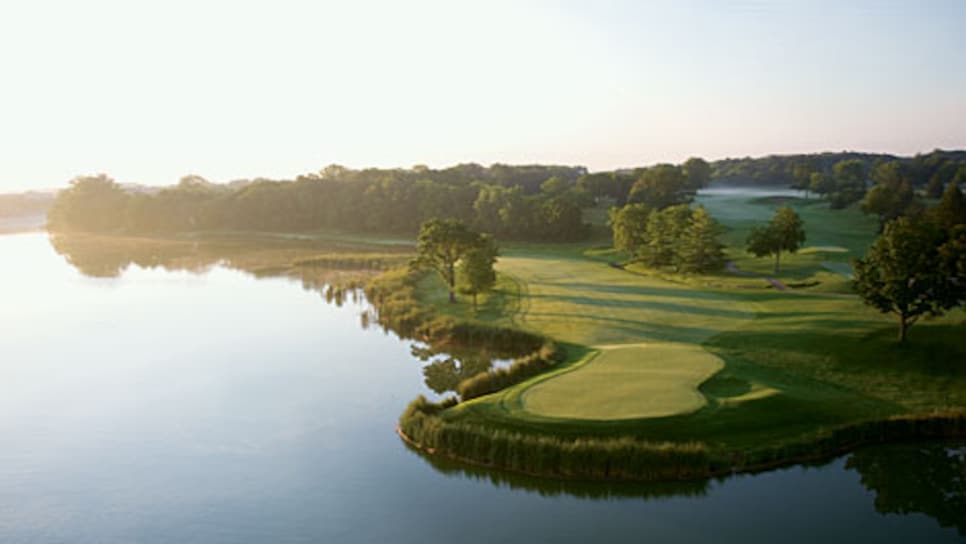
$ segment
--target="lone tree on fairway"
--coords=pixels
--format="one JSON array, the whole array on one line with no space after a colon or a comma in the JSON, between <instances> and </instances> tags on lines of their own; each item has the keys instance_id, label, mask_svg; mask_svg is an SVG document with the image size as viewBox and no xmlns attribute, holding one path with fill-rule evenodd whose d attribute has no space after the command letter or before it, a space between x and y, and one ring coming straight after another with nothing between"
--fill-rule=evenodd
<instances>
[{"instance_id":1,"label":"lone tree on fairway","mask_svg":"<svg viewBox=\"0 0 966 544\"><path fill-rule=\"evenodd\" d=\"M854 261L855 280L853 286L866 303L885 313L896 314L899 324L898 341L905 342L908 329L923 315L940 315L951 308L963 305L966 300L966 227L944 229L930 222L902 217L887 224L883 232L875 241L864 258Z\"/></svg>"},{"instance_id":2,"label":"lone tree on fairway","mask_svg":"<svg viewBox=\"0 0 966 544\"><path fill-rule=\"evenodd\" d=\"M468 229L462 221L455 219L441 219L435 218L426 222L421 226L417 243L417 256L413 263L414 266L430 268L438 272L449 288L449 300L452 304L455 300L456 263L472 249L478 246L480 242L480 235Z\"/></svg>"},{"instance_id":3,"label":"lone tree on fairway","mask_svg":"<svg viewBox=\"0 0 966 544\"><path fill-rule=\"evenodd\" d=\"M802 220L791 207L783 206L778 209L766 227L754 227L747 238L747 251L759 257L775 254L775 265L774 269L776 274L780 272L780 259L782 251L795 252L799 249L806 238Z\"/></svg>"},{"instance_id":4,"label":"lone tree on fairway","mask_svg":"<svg viewBox=\"0 0 966 544\"><path fill-rule=\"evenodd\" d=\"M478 245L469 250L460 261L457 271L457 278L461 292L472 295L474 312L477 308L477 298L479 294L487 292L492 288L496 281L496 275L494 267L498 254L498 250L490 236L483 233L479 239Z\"/></svg>"}]
</instances>

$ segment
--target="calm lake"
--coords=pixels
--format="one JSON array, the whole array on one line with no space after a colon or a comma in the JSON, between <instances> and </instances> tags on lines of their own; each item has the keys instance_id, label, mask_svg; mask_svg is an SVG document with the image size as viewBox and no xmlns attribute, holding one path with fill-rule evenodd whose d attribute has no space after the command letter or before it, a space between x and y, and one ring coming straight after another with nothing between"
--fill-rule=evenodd
<instances>
[{"instance_id":1,"label":"calm lake","mask_svg":"<svg viewBox=\"0 0 966 544\"><path fill-rule=\"evenodd\" d=\"M620 486L567 484L481 473L430 461L409 450L394 433L395 421L406 404L419 393L431 393L425 377L444 382L459 364L441 360L426 373L410 342L359 324L365 301L328 304L319 292L290 277L260 278L219 264L181 272L130 265L113 277L87 277L54 250L45 233L0 235L0 542L280 542L367 543L504 542L961 542L966 534L966 445L920 444L870 448L815 467L797 467L694 484Z\"/></svg>"}]
</instances>

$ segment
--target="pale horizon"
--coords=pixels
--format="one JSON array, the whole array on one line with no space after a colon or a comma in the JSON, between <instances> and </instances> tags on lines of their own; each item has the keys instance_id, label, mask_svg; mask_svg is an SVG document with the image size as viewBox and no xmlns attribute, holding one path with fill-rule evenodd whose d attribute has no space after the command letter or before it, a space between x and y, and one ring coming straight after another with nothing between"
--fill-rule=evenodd
<instances>
[{"instance_id":1,"label":"pale horizon","mask_svg":"<svg viewBox=\"0 0 966 544\"><path fill-rule=\"evenodd\" d=\"M443 167L464 162L522 164L547 163L585 166L594 171L680 161L695 155L708 159L846 150L907 156L939 149L966 149L966 41L956 24L966 19L966 4L941 1L912 5L887 2L837 3L659 3L609 2L592 6L569 2L463 4L420 2L407 6L375 2L352 5L285 2L249 7L226 2L178 2L148 7L105 1L84 4L42 2L4 8L0 32L6 86L0 98L0 192L63 187L74 176L105 172L120 182L168 186L189 173L217 182L263 177L286 180L334 163L352 167Z\"/></svg>"}]
</instances>

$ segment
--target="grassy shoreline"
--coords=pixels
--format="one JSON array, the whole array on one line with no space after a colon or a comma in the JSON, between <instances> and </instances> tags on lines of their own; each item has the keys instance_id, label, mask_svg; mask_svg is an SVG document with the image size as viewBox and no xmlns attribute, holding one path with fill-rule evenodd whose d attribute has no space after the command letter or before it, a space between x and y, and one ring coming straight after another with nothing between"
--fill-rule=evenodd
<instances>
[{"instance_id":1,"label":"grassy shoreline","mask_svg":"<svg viewBox=\"0 0 966 544\"><path fill-rule=\"evenodd\" d=\"M757 459L747 463L742 457L732 457L732 464L722 460L703 471L690 467L684 472L678 459L670 463L655 477L629 477L591 471L583 472L562 472L556 467L546 470L532 470L471 455L463 455L446 449L430 447L409 436L400 424L396 426L395 432L405 444L423 455L440 458L469 466L538 478L550 478L589 482L697 482L741 474L753 474L788 466L823 462L868 446L918 441L952 440L966 438L966 411L958 413L899 417L869 422L849 428L843 428L801 444L802 448L812 448L809 453L777 454L766 460ZM840 441L836 441L836 433L859 436ZM615 464L612 458L605 461L609 468Z\"/></svg>"}]
</instances>

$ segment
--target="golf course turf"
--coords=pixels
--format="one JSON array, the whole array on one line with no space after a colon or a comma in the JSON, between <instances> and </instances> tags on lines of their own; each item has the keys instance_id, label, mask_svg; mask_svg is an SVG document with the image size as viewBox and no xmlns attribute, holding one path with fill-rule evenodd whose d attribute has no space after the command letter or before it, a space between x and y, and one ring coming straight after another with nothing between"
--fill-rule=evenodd
<instances>
[{"instance_id":1,"label":"golf course turf","mask_svg":"<svg viewBox=\"0 0 966 544\"><path fill-rule=\"evenodd\" d=\"M485 312L461 317L535 332L568 346L569 358L557 367L504 390L439 410L441 424L559 440L633 440L655 444L699 445L719 459L757 458L759 463L816 454L842 447L829 439L855 444L911 434L865 436L870 424L895 418L961 415L966 407L966 327L962 310L916 324L906 345L895 344L895 321L865 306L849 289L850 258L860 256L875 236L875 224L856 210L831 211L825 203L789 198L780 202L793 205L805 220L809 239L803 251L785 258L778 279L792 287L779 292L762 278L772 273L770 259L755 259L745 254L740 241L755 222L745 218L767 219L779 202L737 194L701 197L699 201L727 227L728 258L753 277L722 272L707 276L684 277L631 265L623 269L608 265L622 255L593 244L565 246L512 246L504 248L498 266L501 282ZM438 294L443 286L430 276L420 281L420 301L452 315ZM482 463L513 468L489 458ZM811 452L807 444L826 444Z\"/></svg>"}]
</instances>

